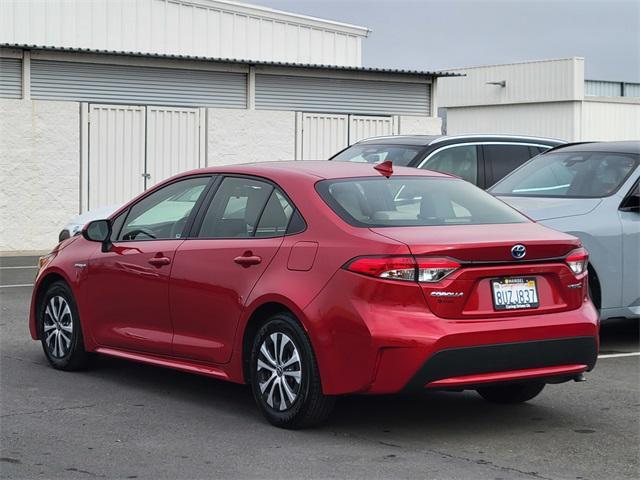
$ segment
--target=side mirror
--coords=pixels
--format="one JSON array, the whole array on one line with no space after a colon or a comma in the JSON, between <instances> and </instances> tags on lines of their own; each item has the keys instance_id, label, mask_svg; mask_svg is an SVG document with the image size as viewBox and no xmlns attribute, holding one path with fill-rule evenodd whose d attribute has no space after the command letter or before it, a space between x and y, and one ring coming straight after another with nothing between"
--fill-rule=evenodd
<instances>
[{"instance_id":1,"label":"side mirror","mask_svg":"<svg viewBox=\"0 0 640 480\"><path fill-rule=\"evenodd\" d=\"M82 236L87 240L102 243L102 252L108 252L111 246L111 239L112 228L110 220L106 219L104 220L95 220L88 223L82 230Z\"/></svg>"}]
</instances>

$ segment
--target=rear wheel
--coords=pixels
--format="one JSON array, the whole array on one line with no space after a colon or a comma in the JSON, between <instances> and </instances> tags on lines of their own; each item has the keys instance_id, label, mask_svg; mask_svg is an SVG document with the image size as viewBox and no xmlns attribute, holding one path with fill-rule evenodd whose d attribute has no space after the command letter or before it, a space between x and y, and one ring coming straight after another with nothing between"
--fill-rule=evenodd
<instances>
[{"instance_id":1,"label":"rear wheel","mask_svg":"<svg viewBox=\"0 0 640 480\"><path fill-rule=\"evenodd\" d=\"M88 365L89 355L85 350L78 312L72 292L69 286L64 281L58 281L51 284L45 294L40 308L39 315L40 338L45 355L52 366L57 369L70 371L84 368Z\"/></svg>"},{"instance_id":2,"label":"rear wheel","mask_svg":"<svg viewBox=\"0 0 640 480\"><path fill-rule=\"evenodd\" d=\"M525 402L534 398L543 390L545 384L540 382L529 382L522 383L502 385L478 388L477 391L485 400L495 403L506 404Z\"/></svg>"},{"instance_id":3,"label":"rear wheel","mask_svg":"<svg viewBox=\"0 0 640 480\"><path fill-rule=\"evenodd\" d=\"M304 331L290 314L281 313L273 316L259 329L254 339L251 355L251 384L254 397L258 406L269 422L278 427L293 429L307 427L317 424L328 417L336 400L322 393L319 371L311 345Z\"/></svg>"}]
</instances>

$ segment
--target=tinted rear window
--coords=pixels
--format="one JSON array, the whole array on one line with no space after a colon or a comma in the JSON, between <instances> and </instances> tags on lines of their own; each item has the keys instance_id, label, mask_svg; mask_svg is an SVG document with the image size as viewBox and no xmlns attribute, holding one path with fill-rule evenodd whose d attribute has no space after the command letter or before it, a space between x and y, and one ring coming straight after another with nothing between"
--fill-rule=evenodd
<instances>
[{"instance_id":1,"label":"tinted rear window","mask_svg":"<svg viewBox=\"0 0 640 480\"><path fill-rule=\"evenodd\" d=\"M423 147L396 145L373 145L369 144L361 145L356 144L350 147L333 157L331 160L336 161L343 161L375 164L390 160L397 166L406 166L410 164L418 154Z\"/></svg>"},{"instance_id":2,"label":"tinted rear window","mask_svg":"<svg viewBox=\"0 0 640 480\"><path fill-rule=\"evenodd\" d=\"M608 196L616 192L625 180L638 165L640 156L631 154L599 152L564 152L550 153L536 157L508 176L491 188L490 192L497 195L581 198L594 198Z\"/></svg>"},{"instance_id":3,"label":"tinted rear window","mask_svg":"<svg viewBox=\"0 0 640 480\"><path fill-rule=\"evenodd\" d=\"M359 178L321 181L316 186L318 192L332 209L349 224L362 227L454 225L503 224L529 222L527 218L477 187L460 179L446 178L397 176L389 178Z\"/></svg>"}]
</instances>

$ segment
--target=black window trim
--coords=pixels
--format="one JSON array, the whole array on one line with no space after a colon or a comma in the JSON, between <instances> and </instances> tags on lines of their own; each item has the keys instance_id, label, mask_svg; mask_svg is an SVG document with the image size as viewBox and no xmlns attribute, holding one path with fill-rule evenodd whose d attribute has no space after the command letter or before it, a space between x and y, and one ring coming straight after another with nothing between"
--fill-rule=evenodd
<instances>
[{"instance_id":1,"label":"black window trim","mask_svg":"<svg viewBox=\"0 0 640 480\"><path fill-rule=\"evenodd\" d=\"M305 232L308 228L308 224L299 209L282 187L272 180L268 178L256 175L242 174L235 173L231 174L219 173L216 180L203 200L186 236L185 239L190 240L227 240L274 239L295 235ZM223 182L227 178L243 178L270 184L272 189L257 218L256 225L256 229L250 237L200 237L198 236L208 209L215 196ZM288 221L286 230L284 235L277 235L256 237L255 234L265 209L270 197L276 189L280 192L293 208L293 212ZM289 226L295 214L297 211L305 227L293 233L289 233Z\"/></svg>"},{"instance_id":2,"label":"black window trim","mask_svg":"<svg viewBox=\"0 0 640 480\"><path fill-rule=\"evenodd\" d=\"M125 217L112 243L117 244L122 243L158 241L165 241L184 240L190 228L194 218L204 199L215 181L217 175L213 173L201 173L177 178L172 181L153 187L144 192L144 195L134 203L127 206L126 210L122 212L118 216L111 220L112 222L121 215L124 215ZM205 178L209 176L209 181L191 211L183 229L180 238L172 239L155 239L151 238L124 240L119 237L127 221L132 208L152 194L164 188L179 182L196 178Z\"/></svg>"},{"instance_id":3,"label":"black window trim","mask_svg":"<svg viewBox=\"0 0 640 480\"><path fill-rule=\"evenodd\" d=\"M625 206L625 204L632 195L635 189L636 189L640 188L640 177L638 177L627 192L622 200L619 205L618 210L621 211L625 212L630 211L634 211L636 210L632 210L627 206Z\"/></svg>"}]
</instances>

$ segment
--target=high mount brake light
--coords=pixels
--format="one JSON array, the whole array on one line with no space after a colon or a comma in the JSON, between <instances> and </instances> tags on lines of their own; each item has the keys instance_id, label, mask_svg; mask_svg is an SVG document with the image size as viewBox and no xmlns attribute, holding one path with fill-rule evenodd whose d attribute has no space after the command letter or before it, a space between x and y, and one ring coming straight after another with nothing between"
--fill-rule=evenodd
<instances>
[{"instance_id":1,"label":"high mount brake light","mask_svg":"<svg viewBox=\"0 0 640 480\"><path fill-rule=\"evenodd\" d=\"M565 259L565 261L571 270L575 275L580 275L584 273L587 269L589 256L587 250L583 248L579 248L569 253Z\"/></svg>"},{"instance_id":2,"label":"high mount brake light","mask_svg":"<svg viewBox=\"0 0 640 480\"><path fill-rule=\"evenodd\" d=\"M408 256L388 257L359 257L346 264L345 268L350 271L378 278L426 283L435 283L444 279L460 267L460 264L450 259L437 257L427 258L416 258Z\"/></svg>"}]
</instances>

